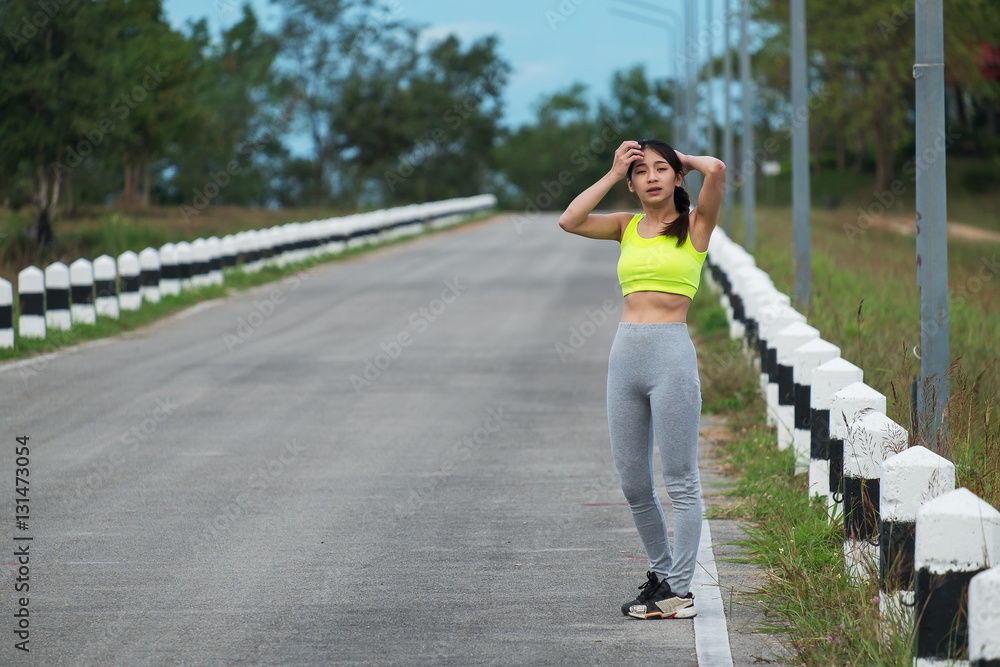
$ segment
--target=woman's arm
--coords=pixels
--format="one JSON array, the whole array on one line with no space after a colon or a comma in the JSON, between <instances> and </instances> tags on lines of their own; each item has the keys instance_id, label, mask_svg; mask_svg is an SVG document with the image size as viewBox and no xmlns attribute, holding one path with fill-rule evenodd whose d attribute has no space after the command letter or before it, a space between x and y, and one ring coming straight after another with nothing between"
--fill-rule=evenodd
<instances>
[{"instance_id":1,"label":"woman's arm","mask_svg":"<svg viewBox=\"0 0 1000 667\"><path fill-rule=\"evenodd\" d=\"M607 174L581 193L573 200L560 217L559 226L566 231L590 238L621 241L622 225L632 218L632 213L617 213L606 215L593 214L591 212L616 183L627 175L628 167L635 160L642 159L642 152L637 141L624 141L616 151L612 168Z\"/></svg>"},{"instance_id":2,"label":"woman's arm","mask_svg":"<svg viewBox=\"0 0 1000 667\"><path fill-rule=\"evenodd\" d=\"M710 156L691 156L678 153L681 158L686 174L693 170L704 174L704 181L690 221L690 237L696 250L703 251L707 249L711 235L717 223L721 207L726 181L726 166L721 160Z\"/></svg>"}]
</instances>

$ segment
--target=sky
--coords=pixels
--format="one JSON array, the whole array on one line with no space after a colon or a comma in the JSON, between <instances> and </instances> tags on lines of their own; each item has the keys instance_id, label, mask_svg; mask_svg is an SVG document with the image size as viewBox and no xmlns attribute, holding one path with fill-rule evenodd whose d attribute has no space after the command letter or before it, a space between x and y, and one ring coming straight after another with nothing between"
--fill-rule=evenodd
<instances>
[{"instance_id":1,"label":"sky","mask_svg":"<svg viewBox=\"0 0 1000 667\"><path fill-rule=\"evenodd\" d=\"M493 34L499 37L499 53L513 68L506 90L504 123L512 128L534 121L538 99L580 81L587 86L591 101L609 98L612 73L643 63L648 78L663 78L674 74L674 58L683 51L683 13L686 0L494 0L487 2L472 0L388 0L396 19L411 21L424 27L424 39L435 40L455 33L465 48L478 38ZM206 17L214 34L238 21L241 0L164 0L164 6L169 22L180 29L188 20ZM731 0L698 0L696 37L703 46L694 48L702 62L710 46L715 54L723 53L723 39L719 22L725 3L735 7ZM249 0L266 29L274 29L280 22L280 9L266 0ZM731 44L735 46L737 32L734 24ZM710 5L714 21L706 20Z\"/></svg>"}]
</instances>

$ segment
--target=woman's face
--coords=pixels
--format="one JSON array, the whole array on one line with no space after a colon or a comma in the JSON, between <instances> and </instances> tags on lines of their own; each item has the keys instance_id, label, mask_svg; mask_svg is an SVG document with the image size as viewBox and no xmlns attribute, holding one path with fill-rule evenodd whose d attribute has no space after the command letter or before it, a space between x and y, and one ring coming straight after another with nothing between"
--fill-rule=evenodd
<instances>
[{"instance_id":1,"label":"woman's face","mask_svg":"<svg viewBox=\"0 0 1000 667\"><path fill-rule=\"evenodd\" d=\"M664 157L647 146L643 151L643 158L633 163L631 179L629 183L629 189L638 195L641 202L656 203L672 199L674 188L679 185L680 178Z\"/></svg>"}]
</instances>

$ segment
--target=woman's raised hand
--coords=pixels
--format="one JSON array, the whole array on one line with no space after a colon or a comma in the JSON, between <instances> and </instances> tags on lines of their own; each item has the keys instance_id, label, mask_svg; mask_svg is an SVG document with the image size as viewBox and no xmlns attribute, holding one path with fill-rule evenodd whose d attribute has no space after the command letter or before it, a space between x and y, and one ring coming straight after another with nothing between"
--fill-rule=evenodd
<instances>
[{"instance_id":1,"label":"woman's raised hand","mask_svg":"<svg viewBox=\"0 0 1000 667\"><path fill-rule=\"evenodd\" d=\"M623 142L615 152L611 173L619 180L627 176L629 167L633 161L642 160L643 154L639 142L627 140Z\"/></svg>"},{"instance_id":2,"label":"woman's raised hand","mask_svg":"<svg viewBox=\"0 0 1000 667\"><path fill-rule=\"evenodd\" d=\"M684 176L693 169L687 161L689 156L686 155L675 149L675 152L681 163L682 168L679 175Z\"/></svg>"}]
</instances>

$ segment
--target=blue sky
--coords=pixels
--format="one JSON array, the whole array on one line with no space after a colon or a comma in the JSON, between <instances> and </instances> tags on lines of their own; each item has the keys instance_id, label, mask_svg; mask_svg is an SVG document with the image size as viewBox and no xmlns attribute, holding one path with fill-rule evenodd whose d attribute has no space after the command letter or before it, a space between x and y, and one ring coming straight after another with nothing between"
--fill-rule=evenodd
<instances>
[{"instance_id":1,"label":"blue sky","mask_svg":"<svg viewBox=\"0 0 1000 667\"><path fill-rule=\"evenodd\" d=\"M669 76L673 70L671 54L679 50L669 33L669 13L682 14L685 0L495 0L486 3L473 0L393 0L397 9L395 16L424 26L426 39L438 39L454 32L466 46L476 39L493 33L499 36L501 56L514 67L506 91L504 122L512 128L534 120L534 106L541 96L565 88L577 81L587 84L592 100L608 97L613 72L644 63L648 77L657 78ZM164 0L168 21L180 28L188 19L207 18L213 33L238 21L241 0ZM725 0L698 0L698 36L718 54L723 50L723 38L706 19L708 4L712 4L716 26ZM266 0L251 0L251 4L267 29L278 26L281 10ZM642 14L647 19L644 23L621 14ZM734 25L732 42L735 47L736 30ZM681 22L676 35L683 35Z\"/></svg>"}]
</instances>

